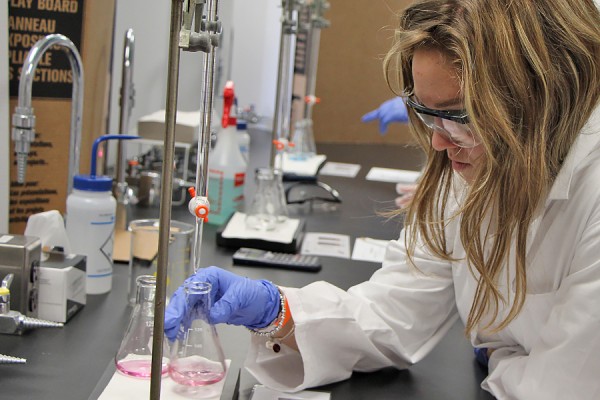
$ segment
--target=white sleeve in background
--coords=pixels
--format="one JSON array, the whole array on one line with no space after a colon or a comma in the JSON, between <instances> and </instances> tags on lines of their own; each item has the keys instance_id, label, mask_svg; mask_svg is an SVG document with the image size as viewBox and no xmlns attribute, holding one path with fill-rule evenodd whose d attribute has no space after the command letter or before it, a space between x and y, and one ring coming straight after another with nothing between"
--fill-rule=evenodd
<instances>
[{"instance_id":1,"label":"white sleeve in background","mask_svg":"<svg viewBox=\"0 0 600 400\"><path fill-rule=\"evenodd\" d=\"M386 252L386 261L370 280L345 291L325 282L317 282L300 289L284 288L295 322L295 335L300 353L283 346L281 352L277 354L265 347L265 339L253 337L246 365L250 372L262 383L277 390L295 391L349 378L353 371L371 371L390 366L404 368L422 359L440 340L457 319L451 267L449 263L432 261L423 252L418 252L416 261L423 273L416 272L406 263L403 236L397 241L391 242Z\"/></svg>"}]
</instances>

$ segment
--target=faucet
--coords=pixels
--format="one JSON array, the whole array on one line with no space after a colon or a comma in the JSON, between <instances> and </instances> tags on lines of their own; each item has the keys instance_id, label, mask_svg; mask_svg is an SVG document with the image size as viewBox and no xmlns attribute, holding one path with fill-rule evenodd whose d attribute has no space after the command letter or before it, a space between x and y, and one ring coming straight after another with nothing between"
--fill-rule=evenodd
<instances>
[{"instance_id":1,"label":"faucet","mask_svg":"<svg viewBox=\"0 0 600 400\"><path fill-rule=\"evenodd\" d=\"M38 63L46 51L54 46L59 46L67 54L73 74L72 91L71 118L68 179L67 195L71 193L73 182L73 176L79 172L79 166L82 123L83 88L83 66L79 52L73 42L65 36L60 34L52 34L46 36L35 43L30 50L24 63L20 77L18 103L12 116L12 138L15 144L15 150L17 157L17 179L18 183L24 183L27 160L31 142L35 139L35 117L32 105L32 85Z\"/></svg>"},{"instance_id":2,"label":"faucet","mask_svg":"<svg viewBox=\"0 0 600 400\"><path fill-rule=\"evenodd\" d=\"M130 117L135 101L135 89L133 81L133 75L135 40L134 31L130 28L125 32L124 44L120 98L119 134L124 135L128 135ZM113 194L117 201L117 208L115 229L119 231L126 231L126 205L129 204L130 196L127 184L125 180L126 154L126 146L124 141L118 141L117 148L117 161L116 165L115 184L113 188Z\"/></svg>"}]
</instances>

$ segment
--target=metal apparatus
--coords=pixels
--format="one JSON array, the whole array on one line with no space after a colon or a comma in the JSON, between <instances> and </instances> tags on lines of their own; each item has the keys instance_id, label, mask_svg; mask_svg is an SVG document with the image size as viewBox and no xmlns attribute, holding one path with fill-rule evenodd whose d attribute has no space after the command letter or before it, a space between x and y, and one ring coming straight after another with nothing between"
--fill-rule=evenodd
<instances>
[{"instance_id":1,"label":"metal apparatus","mask_svg":"<svg viewBox=\"0 0 600 400\"><path fill-rule=\"evenodd\" d=\"M73 181L73 176L78 173L79 167L82 121L83 91L83 65L78 50L71 40L61 34L51 34L41 39L32 46L23 65L19 85L18 104L12 116L12 138L15 143L15 151L17 155L17 179L18 183L24 183L28 155L31 143L35 138L35 117L32 105L32 86L37 66L46 51L52 47L57 46L64 50L68 57L73 75L69 159L67 195L71 192Z\"/></svg>"},{"instance_id":2,"label":"metal apparatus","mask_svg":"<svg viewBox=\"0 0 600 400\"><path fill-rule=\"evenodd\" d=\"M38 237L19 235L0 235L0 278L11 274L12 290L12 306L14 310L19 312L26 316L34 318L38 317L39 271L42 253L42 245L41 241Z\"/></svg>"},{"instance_id":3,"label":"metal apparatus","mask_svg":"<svg viewBox=\"0 0 600 400\"><path fill-rule=\"evenodd\" d=\"M171 10L166 105L166 132L164 142L164 156L162 168L157 271L152 361L150 391L150 399L160 399L162 364L162 341L164 326L164 312L166 293L166 284L171 213L173 177L171 167L173 163L174 153L180 50L189 51L200 51L205 53L203 86L201 90L202 108L202 120L199 143L195 193L208 204L207 178L208 174L208 155L210 147L211 114L213 103L215 60L215 48L219 45L221 34L221 24L218 18L218 0L172 0ZM195 268L199 265L200 248L202 236L203 218L196 215L195 242L192 257L192 261Z\"/></svg>"},{"instance_id":4,"label":"metal apparatus","mask_svg":"<svg viewBox=\"0 0 600 400\"><path fill-rule=\"evenodd\" d=\"M134 105L135 91L133 80L134 52L135 37L132 29L128 29L125 34L124 43L121 86L120 93L120 103L119 134L127 134L129 129L129 123L132 110ZM128 185L125 180L126 156L126 145L124 141L117 141L116 181L113 188L113 194L117 201L117 207L115 229L123 231L126 229L126 207L129 202Z\"/></svg>"},{"instance_id":5,"label":"metal apparatus","mask_svg":"<svg viewBox=\"0 0 600 400\"><path fill-rule=\"evenodd\" d=\"M280 45L278 63L278 69L277 88L275 104L275 109L273 121L273 141L277 143L276 151L271 152L270 164L274 169L275 165L276 153L283 154L290 138L291 121L292 89L296 36L298 28L298 16L300 7L304 4L304 0L282 0L282 13L281 24Z\"/></svg>"},{"instance_id":6,"label":"metal apparatus","mask_svg":"<svg viewBox=\"0 0 600 400\"><path fill-rule=\"evenodd\" d=\"M5 334L15 334L19 335L28 330L39 328L62 327L64 324L55 322L28 317L16 311L10 310L10 292L9 288L13 278L13 274L8 274L2 281L0 288L0 333Z\"/></svg>"},{"instance_id":7,"label":"metal apparatus","mask_svg":"<svg viewBox=\"0 0 600 400\"><path fill-rule=\"evenodd\" d=\"M330 8L329 2L325 0L313 0L305 6L308 8L310 17L307 34L306 82L305 100L304 115L304 119L312 120L312 108L319 100L316 96L315 92L316 88L316 81L321 30L330 26L330 22L323 17L324 12Z\"/></svg>"},{"instance_id":8,"label":"metal apparatus","mask_svg":"<svg viewBox=\"0 0 600 400\"><path fill-rule=\"evenodd\" d=\"M0 354L0 364L26 364L27 359L23 358L17 357Z\"/></svg>"},{"instance_id":9,"label":"metal apparatus","mask_svg":"<svg viewBox=\"0 0 600 400\"><path fill-rule=\"evenodd\" d=\"M304 93L304 105L302 117L295 121L292 138L293 146L289 149L291 158L297 160L306 160L316 155L316 145L313 132L312 111L314 105L320 102L320 98L315 95L320 36L321 29L329 26L329 22L322 17L325 10L329 9L329 3L324 0L308 0L302 7L300 14L299 33L299 38L304 37L306 41L305 46L304 73L306 77L306 83Z\"/></svg>"}]
</instances>

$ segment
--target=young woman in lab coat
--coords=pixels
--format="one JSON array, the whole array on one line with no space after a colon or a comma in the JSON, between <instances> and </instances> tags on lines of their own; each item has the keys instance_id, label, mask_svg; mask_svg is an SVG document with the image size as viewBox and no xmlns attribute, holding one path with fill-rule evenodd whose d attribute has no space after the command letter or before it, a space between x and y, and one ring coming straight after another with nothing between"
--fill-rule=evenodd
<instances>
[{"instance_id":1,"label":"young woman in lab coat","mask_svg":"<svg viewBox=\"0 0 600 400\"><path fill-rule=\"evenodd\" d=\"M369 371L390 366L404 368L422 359L460 317L474 346L487 349L490 373L481 386L499 399L600 399L600 64L600 14L592 0L431 0L416 2L402 13L394 44L385 61L388 80L406 98L412 130L428 157L420 183L406 212L406 224L397 241L390 242L383 265L370 280L345 291L321 281L302 288L278 288L270 282L249 280L215 267L198 270L196 277L213 283L215 301L210 313L211 322L245 325L255 333L246 366L263 383L282 390L298 390L348 378L353 371ZM173 338L187 306L179 289L168 306L165 324L167 336Z\"/></svg>"}]
</instances>

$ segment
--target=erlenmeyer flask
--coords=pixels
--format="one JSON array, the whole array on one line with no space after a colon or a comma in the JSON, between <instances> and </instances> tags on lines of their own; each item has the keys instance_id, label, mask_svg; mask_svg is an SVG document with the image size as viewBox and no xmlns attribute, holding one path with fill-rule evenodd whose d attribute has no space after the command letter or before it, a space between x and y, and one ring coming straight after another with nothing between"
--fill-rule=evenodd
<instances>
[{"instance_id":1,"label":"erlenmeyer flask","mask_svg":"<svg viewBox=\"0 0 600 400\"><path fill-rule=\"evenodd\" d=\"M152 347L154 320L154 303L156 288L156 277L149 275L142 275L137 278L137 290L136 303L133 309L128 327L119 349L115 357L115 361L117 369L124 374L140 378L150 378L151 372ZM162 374L168 373L168 358L163 356L162 369Z\"/></svg>"},{"instance_id":2,"label":"erlenmeyer flask","mask_svg":"<svg viewBox=\"0 0 600 400\"><path fill-rule=\"evenodd\" d=\"M256 191L251 205L246 215L245 223L248 228L262 231L273 230L281 219L287 217L287 210L283 193L278 187L281 183L277 174L272 168L259 168L256 172Z\"/></svg>"},{"instance_id":3,"label":"erlenmeyer flask","mask_svg":"<svg viewBox=\"0 0 600 400\"><path fill-rule=\"evenodd\" d=\"M294 146L290 148L289 153L290 159L297 160L306 160L316 155L316 146L313 133L313 124L311 119L303 119L296 122L293 137Z\"/></svg>"},{"instance_id":4,"label":"erlenmeyer flask","mask_svg":"<svg viewBox=\"0 0 600 400\"><path fill-rule=\"evenodd\" d=\"M208 322L207 317L211 301L211 284L204 282L190 280L185 283L184 288L186 298L185 300L188 306L187 313L183 318L175 341L171 345L171 361L169 367L170 377L179 384L190 388L207 387L220 381L225 377L226 365L223 350L215 327Z\"/></svg>"},{"instance_id":5,"label":"erlenmeyer flask","mask_svg":"<svg viewBox=\"0 0 600 400\"><path fill-rule=\"evenodd\" d=\"M285 193L283 185L283 174L284 174L282 169L275 168L273 171L275 184L274 187L276 202L275 202L277 209L276 213L277 217L277 222L281 223L286 221L288 217L288 212L286 200Z\"/></svg>"}]
</instances>

